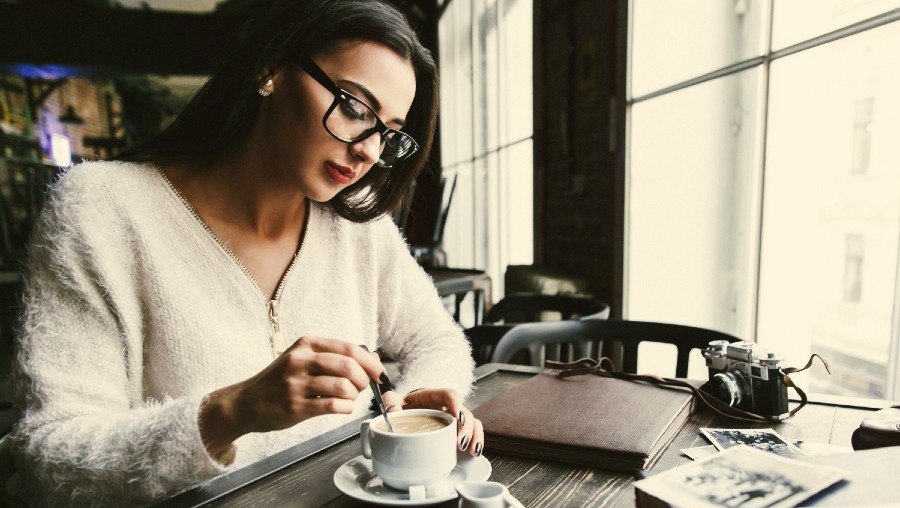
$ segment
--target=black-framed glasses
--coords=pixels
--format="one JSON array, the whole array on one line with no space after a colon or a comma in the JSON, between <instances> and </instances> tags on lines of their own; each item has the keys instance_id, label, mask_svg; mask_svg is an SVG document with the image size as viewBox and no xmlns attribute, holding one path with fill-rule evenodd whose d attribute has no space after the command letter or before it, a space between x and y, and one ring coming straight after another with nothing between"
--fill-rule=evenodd
<instances>
[{"instance_id":1,"label":"black-framed glasses","mask_svg":"<svg viewBox=\"0 0 900 508\"><path fill-rule=\"evenodd\" d=\"M377 164L388 169L398 162L409 157L418 150L418 145L412 137L401 131L386 126L373 109L363 101L352 94L338 87L324 71L307 56L300 60L300 67L315 80L334 95L334 100L326 112L322 121L327 132L333 137L345 143L353 143L361 141L376 133L381 134L381 153Z\"/></svg>"}]
</instances>

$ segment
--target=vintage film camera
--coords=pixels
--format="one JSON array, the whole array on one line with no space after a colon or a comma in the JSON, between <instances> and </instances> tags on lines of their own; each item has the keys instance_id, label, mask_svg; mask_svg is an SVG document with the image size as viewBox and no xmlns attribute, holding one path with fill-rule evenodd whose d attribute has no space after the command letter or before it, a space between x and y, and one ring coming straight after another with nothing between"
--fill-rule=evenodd
<instances>
[{"instance_id":1,"label":"vintage film camera","mask_svg":"<svg viewBox=\"0 0 900 508\"><path fill-rule=\"evenodd\" d=\"M788 411L788 402L787 387L783 381L784 373L780 365L783 359L767 349L760 348L756 343L746 341L731 343L724 341L712 341L702 353L705 358L709 373L709 380L702 389L730 406L776 420L786 418Z\"/></svg>"}]
</instances>

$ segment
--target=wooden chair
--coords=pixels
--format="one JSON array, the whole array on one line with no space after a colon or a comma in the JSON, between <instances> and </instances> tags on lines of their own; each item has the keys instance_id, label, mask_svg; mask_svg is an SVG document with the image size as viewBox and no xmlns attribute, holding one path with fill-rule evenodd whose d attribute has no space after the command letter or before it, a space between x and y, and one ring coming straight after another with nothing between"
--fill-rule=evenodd
<instances>
[{"instance_id":1,"label":"wooden chair","mask_svg":"<svg viewBox=\"0 0 900 508\"><path fill-rule=\"evenodd\" d=\"M595 319L576 319L563 321L526 323L511 327L501 338L492 352L490 362L522 364L540 366L546 359L567 361L586 357L599 358L602 346L610 343L622 345L622 358L620 368L626 372L637 373L638 347L643 342L669 343L677 347L675 377L687 377L689 355L693 349L705 349L710 341L721 340L736 342L741 340L729 334L709 329L683 325L655 322ZM571 348L571 356L560 358L558 345L566 345ZM523 362L520 355L527 351L527 359Z\"/></svg>"}]
</instances>

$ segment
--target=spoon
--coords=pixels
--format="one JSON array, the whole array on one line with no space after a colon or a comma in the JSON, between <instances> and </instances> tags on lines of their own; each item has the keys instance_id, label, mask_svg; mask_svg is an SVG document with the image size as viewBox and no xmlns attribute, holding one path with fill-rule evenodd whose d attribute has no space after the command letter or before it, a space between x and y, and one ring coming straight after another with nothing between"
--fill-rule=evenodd
<instances>
[{"instance_id":1,"label":"spoon","mask_svg":"<svg viewBox=\"0 0 900 508\"><path fill-rule=\"evenodd\" d=\"M392 433L394 433L394 430L390 421L383 401L382 396L379 385L373 380L371 380L370 385L375 395L376 404L380 412L383 416L387 426L388 430Z\"/></svg>"},{"instance_id":2,"label":"spoon","mask_svg":"<svg viewBox=\"0 0 900 508\"><path fill-rule=\"evenodd\" d=\"M378 408L386 423L388 429L391 433L395 432L388 417L388 415L382 399L382 394L379 385L374 379L370 379L369 383L374 395L375 401ZM360 345L364 350L369 351L365 345Z\"/></svg>"}]
</instances>

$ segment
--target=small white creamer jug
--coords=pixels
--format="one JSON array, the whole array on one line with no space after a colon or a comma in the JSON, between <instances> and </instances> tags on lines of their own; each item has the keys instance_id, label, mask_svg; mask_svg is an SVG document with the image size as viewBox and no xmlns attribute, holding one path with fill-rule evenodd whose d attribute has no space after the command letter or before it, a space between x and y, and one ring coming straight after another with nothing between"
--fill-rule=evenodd
<instances>
[{"instance_id":1,"label":"small white creamer jug","mask_svg":"<svg viewBox=\"0 0 900 508\"><path fill-rule=\"evenodd\" d=\"M459 495L459 508L525 508L514 496L512 496L509 492L506 486L497 482L486 481L484 482L463 482L456 484L456 488Z\"/></svg>"}]
</instances>

